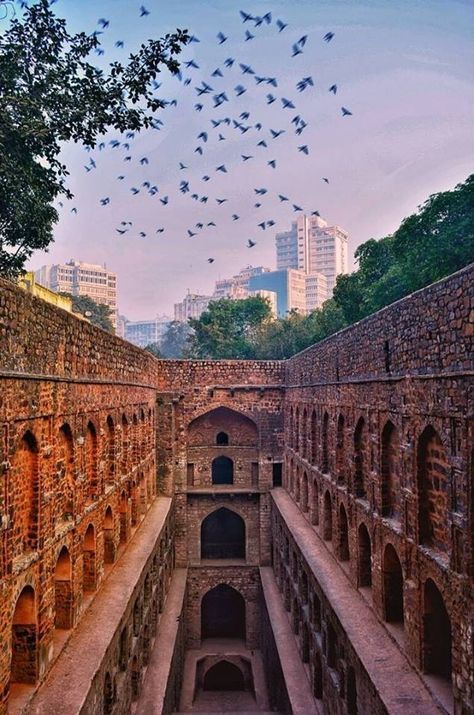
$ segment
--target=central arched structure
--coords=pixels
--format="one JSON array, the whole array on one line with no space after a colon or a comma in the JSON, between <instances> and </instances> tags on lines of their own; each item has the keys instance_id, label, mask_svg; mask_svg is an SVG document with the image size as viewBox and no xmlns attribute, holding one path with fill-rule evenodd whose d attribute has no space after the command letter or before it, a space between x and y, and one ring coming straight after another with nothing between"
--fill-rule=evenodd
<instances>
[{"instance_id":1,"label":"central arched structure","mask_svg":"<svg viewBox=\"0 0 474 715\"><path fill-rule=\"evenodd\" d=\"M246 688L243 674L238 666L226 660L221 660L210 668L206 673L204 677L203 686L203 690L222 691L242 691Z\"/></svg>"},{"instance_id":2,"label":"central arched structure","mask_svg":"<svg viewBox=\"0 0 474 715\"><path fill-rule=\"evenodd\" d=\"M209 411L197 417L188 424L188 447L201 446L224 445L256 447L258 443L258 430L254 421L245 415L228 407L220 406Z\"/></svg>"},{"instance_id":3,"label":"central arched structure","mask_svg":"<svg viewBox=\"0 0 474 715\"><path fill-rule=\"evenodd\" d=\"M237 513L226 508L222 507L214 511L205 518L201 525L201 559L245 559L246 553L246 545L245 522Z\"/></svg>"},{"instance_id":4,"label":"central arched structure","mask_svg":"<svg viewBox=\"0 0 474 715\"><path fill-rule=\"evenodd\" d=\"M233 460L226 456L217 456L212 462L211 473L212 471L212 484L217 485L233 484L234 469Z\"/></svg>"},{"instance_id":5,"label":"central arched structure","mask_svg":"<svg viewBox=\"0 0 474 715\"><path fill-rule=\"evenodd\" d=\"M235 589L227 584L221 583L206 593L201 602L201 638L235 638L246 639L246 616L245 601L242 595Z\"/></svg>"}]
</instances>

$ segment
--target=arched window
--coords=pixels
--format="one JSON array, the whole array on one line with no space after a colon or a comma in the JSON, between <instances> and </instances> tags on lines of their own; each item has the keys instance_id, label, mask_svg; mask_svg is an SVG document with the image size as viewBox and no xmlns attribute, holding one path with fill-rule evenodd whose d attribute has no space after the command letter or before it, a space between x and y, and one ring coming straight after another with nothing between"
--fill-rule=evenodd
<instances>
[{"instance_id":1,"label":"arched window","mask_svg":"<svg viewBox=\"0 0 474 715\"><path fill-rule=\"evenodd\" d=\"M382 515L389 518L400 519L400 489L399 466L399 443L397 430L390 420L385 425L382 432L381 470L382 482Z\"/></svg>"},{"instance_id":2,"label":"arched window","mask_svg":"<svg viewBox=\"0 0 474 715\"><path fill-rule=\"evenodd\" d=\"M97 584L96 549L95 529L93 525L90 523L85 533L83 544L83 587L84 591L95 591Z\"/></svg>"},{"instance_id":3,"label":"arched window","mask_svg":"<svg viewBox=\"0 0 474 715\"><path fill-rule=\"evenodd\" d=\"M341 502L339 509L339 555L339 559L342 561L348 561L350 556L349 551L348 526L347 516L345 508Z\"/></svg>"},{"instance_id":4,"label":"arched window","mask_svg":"<svg viewBox=\"0 0 474 715\"><path fill-rule=\"evenodd\" d=\"M121 424L122 430L121 461L122 475L127 473L129 454L129 426L127 418L125 414L122 417Z\"/></svg>"},{"instance_id":5,"label":"arched window","mask_svg":"<svg viewBox=\"0 0 474 715\"><path fill-rule=\"evenodd\" d=\"M114 522L112 508L108 506L105 513L103 526L104 536L104 563L114 563L116 556L116 551L114 533Z\"/></svg>"},{"instance_id":6,"label":"arched window","mask_svg":"<svg viewBox=\"0 0 474 715\"><path fill-rule=\"evenodd\" d=\"M345 469L345 424L343 415L339 415L337 424L336 447L336 475L338 483L345 484L346 480Z\"/></svg>"},{"instance_id":7,"label":"arched window","mask_svg":"<svg viewBox=\"0 0 474 715\"><path fill-rule=\"evenodd\" d=\"M317 479L313 479L312 501L311 522L314 526L319 524L319 490L318 486Z\"/></svg>"},{"instance_id":8,"label":"arched window","mask_svg":"<svg viewBox=\"0 0 474 715\"><path fill-rule=\"evenodd\" d=\"M448 522L449 478L449 466L439 434L429 425L421 435L418 444L418 485L419 507L419 542L441 551L447 551L449 542Z\"/></svg>"},{"instance_id":9,"label":"arched window","mask_svg":"<svg viewBox=\"0 0 474 715\"><path fill-rule=\"evenodd\" d=\"M120 529L119 531L120 535L120 543L126 543L127 539L128 531L128 499L125 490L122 490L120 497L119 509Z\"/></svg>"},{"instance_id":10,"label":"arched window","mask_svg":"<svg viewBox=\"0 0 474 715\"><path fill-rule=\"evenodd\" d=\"M314 466L317 461L317 424L316 411L313 409L311 417L311 462Z\"/></svg>"},{"instance_id":11,"label":"arched window","mask_svg":"<svg viewBox=\"0 0 474 715\"><path fill-rule=\"evenodd\" d=\"M305 471L302 475L301 496L301 508L303 512L307 512L309 508L308 493L308 477Z\"/></svg>"},{"instance_id":12,"label":"arched window","mask_svg":"<svg viewBox=\"0 0 474 715\"><path fill-rule=\"evenodd\" d=\"M97 433L94 424L89 420L86 430L85 441L85 460L87 483L87 487L88 497L91 498L98 493L98 475L97 452L98 448L97 437Z\"/></svg>"},{"instance_id":13,"label":"arched window","mask_svg":"<svg viewBox=\"0 0 474 715\"><path fill-rule=\"evenodd\" d=\"M366 492L366 428L364 419L360 417L357 423L354 434L354 492L356 497L366 498Z\"/></svg>"},{"instance_id":14,"label":"arched window","mask_svg":"<svg viewBox=\"0 0 474 715\"><path fill-rule=\"evenodd\" d=\"M235 638L246 639L246 624L245 601L242 595L232 587L227 584L222 583L207 592L202 599L201 606L201 638Z\"/></svg>"},{"instance_id":15,"label":"arched window","mask_svg":"<svg viewBox=\"0 0 474 715\"><path fill-rule=\"evenodd\" d=\"M212 462L212 484L218 485L233 484L233 474L234 468L232 459L225 456L218 456Z\"/></svg>"},{"instance_id":16,"label":"arched window","mask_svg":"<svg viewBox=\"0 0 474 715\"><path fill-rule=\"evenodd\" d=\"M423 645L423 667L425 672L435 674L451 681L452 666L451 661L452 638L450 619L440 591L431 579L427 579L424 586Z\"/></svg>"},{"instance_id":17,"label":"arched window","mask_svg":"<svg viewBox=\"0 0 474 715\"><path fill-rule=\"evenodd\" d=\"M369 534L365 524L360 524L358 531L358 587L370 587L372 583L371 571L372 567L371 562L371 543Z\"/></svg>"},{"instance_id":18,"label":"arched window","mask_svg":"<svg viewBox=\"0 0 474 715\"><path fill-rule=\"evenodd\" d=\"M38 676L38 634L35 592L31 586L25 586L18 597L15 607L12 624L12 641L11 674L10 678L12 683L25 683L34 684Z\"/></svg>"},{"instance_id":19,"label":"arched window","mask_svg":"<svg viewBox=\"0 0 474 715\"><path fill-rule=\"evenodd\" d=\"M322 430L322 455L321 468L323 473L327 473L329 469L328 448L328 436L329 416L327 412L325 412L323 417Z\"/></svg>"},{"instance_id":20,"label":"arched window","mask_svg":"<svg viewBox=\"0 0 474 715\"><path fill-rule=\"evenodd\" d=\"M57 498L61 492L61 497L57 499L56 513L61 520L72 517L74 510L74 442L72 432L69 424L64 423L59 430L57 472L59 485Z\"/></svg>"},{"instance_id":21,"label":"arched window","mask_svg":"<svg viewBox=\"0 0 474 715\"><path fill-rule=\"evenodd\" d=\"M297 406L295 413L295 449L298 453L300 449L300 422L299 409Z\"/></svg>"},{"instance_id":22,"label":"arched window","mask_svg":"<svg viewBox=\"0 0 474 715\"><path fill-rule=\"evenodd\" d=\"M28 551L37 549L38 543L39 515L39 488L38 447L37 442L32 432L27 431L23 436L12 460L12 475L14 482L19 486L12 494L14 505L14 526L13 531L17 537L14 544L14 557Z\"/></svg>"},{"instance_id":23,"label":"arched window","mask_svg":"<svg viewBox=\"0 0 474 715\"><path fill-rule=\"evenodd\" d=\"M330 494L327 490L324 497L323 531L323 539L327 541L332 541L332 507Z\"/></svg>"},{"instance_id":24,"label":"arched window","mask_svg":"<svg viewBox=\"0 0 474 715\"><path fill-rule=\"evenodd\" d=\"M73 604L72 581L72 567L70 554L66 546L63 546L59 554L56 564L54 576L55 617L55 627L61 629L70 629L73 624Z\"/></svg>"},{"instance_id":25,"label":"arched window","mask_svg":"<svg viewBox=\"0 0 474 715\"><path fill-rule=\"evenodd\" d=\"M107 467L106 478L109 483L113 483L115 474L115 426L112 417L109 415L106 422L107 442Z\"/></svg>"},{"instance_id":26,"label":"arched window","mask_svg":"<svg viewBox=\"0 0 474 715\"><path fill-rule=\"evenodd\" d=\"M307 459L308 453L308 433L307 416L307 412L305 407L302 413L301 436L301 451L303 459Z\"/></svg>"},{"instance_id":27,"label":"arched window","mask_svg":"<svg viewBox=\"0 0 474 715\"><path fill-rule=\"evenodd\" d=\"M203 690L220 691L240 691L245 690L245 683L243 674L238 666L225 660L221 660L210 668L205 674L203 684Z\"/></svg>"},{"instance_id":28,"label":"arched window","mask_svg":"<svg viewBox=\"0 0 474 715\"><path fill-rule=\"evenodd\" d=\"M403 575L400 560L395 549L391 544L387 544L385 548L383 560L383 585L384 617L387 622L403 623L404 619L403 584Z\"/></svg>"},{"instance_id":29,"label":"arched window","mask_svg":"<svg viewBox=\"0 0 474 715\"><path fill-rule=\"evenodd\" d=\"M208 515L203 521L201 525L201 559L245 559L246 549L245 543L246 539L245 534L245 522L237 513L226 508L222 507Z\"/></svg>"},{"instance_id":30,"label":"arched window","mask_svg":"<svg viewBox=\"0 0 474 715\"><path fill-rule=\"evenodd\" d=\"M222 431L217 434L216 439L216 445L222 446L229 445L229 437L227 433Z\"/></svg>"}]
</instances>

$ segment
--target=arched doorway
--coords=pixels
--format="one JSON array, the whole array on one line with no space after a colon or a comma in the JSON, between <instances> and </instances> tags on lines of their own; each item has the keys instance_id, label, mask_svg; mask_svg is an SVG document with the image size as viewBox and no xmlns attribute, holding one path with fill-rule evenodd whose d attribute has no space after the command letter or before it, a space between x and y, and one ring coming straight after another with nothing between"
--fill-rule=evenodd
<instances>
[{"instance_id":1,"label":"arched doorway","mask_svg":"<svg viewBox=\"0 0 474 715\"><path fill-rule=\"evenodd\" d=\"M323 539L327 541L332 541L332 509L331 498L329 492L327 491L324 497L323 527Z\"/></svg>"},{"instance_id":2,"label":"arched doorway","mask_svg":"<svg viewBox=\"0 0 474 715\"><path fill-rule=\"evenodd\" d=\"M350 553L349 552L348 525L347 514L344 506L341 502L339 510L339 558L341 561L345 561L349 560Z\"/></svg>"},{"instance_id":3,"label":"arched doorway","mask_svg":"<svg viewBox=\"0 0 474 715\"><path fill-rule=\"evenodd\" d=\"M90 502L98 493L98 473L97 468L98 444L97 431L92 421L89 421L87 425L85 437L85 462L87 486L87 497Z\"/></svg>"},{"instance_id":4,"label":"arched doorway","mask_svg":"<svg viewBox=\"0 0 474 715\"><path fill-rule=\"evenodd\" d=\"M11 682L34 684L38 676L38 640L35 592L31 586L25 586L18 597L13 615L12 632Z\"/></svg>"},{"instance_id":5,"label":"arched doorway","mask_svg":"<svg viewBox=\"0 0 474 715\"><path fill-rule=\"evenodd\" d=\"M433 581L429 579L425 582L424 589L423 645L423 667L425 672L434 674L451 681L452 666L451 661L452 639L450 619L446 609L442 595Z\"/></svg>"},{"instance_id":6,"label":"arched doorway","mask_svg":"<svg viewBox=\"0 0 474 715\"><path fill-rule=\"evenodd\" d=\"M419 509L419 542L442 551L446 551L450 540L448 529L449 475L449 466L442 442L438 434L432 427L428 426L420 437L418 445L418 487Z\"/></svg>"},{"instance_id":7,"label":"arched doorway","mask_svg":"<svg viewBox=\"0 0 474 715\"><path fill-rule=\"evenodd\" d=\"M114 536L114 523L112 510L110 506L108 506L105 513L103 529L104 533L104 559L105 563L114 563L116 555Z\"/></svg>"},{"instance_id":8,"label":"arched doorway","mask_svg":"<svg viewBox=\"0 0 474 715\"><path fill-rule=\"evenodd\" d=\"M235 638L246 639L246 618L245 601L242 595L228 584L222 583L207 592L202 599L201 606L201 638Z\"/></svg>"},{"instance_id":9,"label":"arched doorway","mask_svg":"<svg viewBox=\"0 0 474 715\"><path fill-rule=\"evenodd\" d=\"M97 584L96 557L96 549L95 530L93 525L89 524L84 537L83 548L83 591L95 591Z\"/></svg>"},{"instance_id":10,"label":"arched doorway","mask_svg":"<svg viewBox=\"0 0 474 715\"><path fill-rule=\"evenodd\" d=\"M237 513L226 508L222 507L208 515L203 521L201 525L201 559L245 559L246 553L246 547L245 522Z\"/></svg>"},{"instance_id":11,"label":"arched doorway","mask_svg":"<svg viewBox=\"0 0 474 715\"><path fill-rule=\"evenodd\" d=\"M72 567L70 554L66 546L63 546L59 554L56 564L54 578L55 612L55 627L62 629L70 629L73 624L73 605L72 582Z\"/></svg>"},{"instance_id":12,"label":"arched doorway","mask_svg":"<svg viewBox=\"0 0 474 715\"><path fill-rule=\"evenodd\" d=\"M301 490L301 508L303 512L307 512L309 508L308 497L308 477L305 471L302 475Z\"/></svg>"},{"instance_id":13,"label":"arched doorway","mask_svg":"<svg viewBox=\"0 0 474 715\"><path fill-rule=\"evenodd\" d=\"M39 508L39 451L37 441L31 431L26 431L15 451L11 467L13 483L21 484L24 488L13 490L12 495L14 507L13 512L13 531L17 537L13 543L13 558L23 553L37 549L38 543Z\"/></svg>"},{"instance_id":14,"label":"arched doorway","mask_svg":"<svg viewBox=\"0 0 474 715\"><path fill-rule=\"evenodd\" d=\"M343 415L339 415L337 424L336 445L336 476L339 484L345 484L346 479L345 478L345 424Z\"/></svg>"},{"instance_id":15,"label":"arched doorway","mask_svg":"<svg viewBox=\"0 0 474 715\"><path fill-rule=\"evenodd\" d=\"M217 434L216 439L216 445L220 446L224 446L229 445L229 437L227 433L223 431L222 431Z\"/></svg>"},{"instance_id":16,"label":"arched doorway","mask_svg":"<svg viewBox=\"0 0 474 715\"><path fill-rule=\"evenodd\" d=\"M245 689L245 685L243 673L236 665L225 660L221 660L210 668L206 673L204 677L203 686L203 690L232 691L241 691Z\"/></svg>"},{"instance_id":17,"label":"arched doorway","mask_svg":"<svg viewBox=\"0 0 474 715\"><path fill-rule=\"evenodd\" d=\"M361 523L359 527L358 532L358 587L370 587L372 584L372 578L371 571L372 567L371 562L371 543L369 534L365 524Z\"/></svg>"},{"instance_id":18,"label":"arched doorway","mask_svg":"<svg viewBox=\"0 0 474 715\"><path fill-rule=\"evenodd\" d=\"M212 462L212 484L217 485L233 484L233 461L229 457L223 456L218 456Z\"/></svg>"},{"instance_id":19,"label":"arched doorway","mask_svg":"<svg viewBox=\"0 0 474 715\"><path fill-rule=\"evenodd\" d=\"M360 417L357 423L354 433L354 490L355 496L365 498L366 494L365 474L366 468L366 427L364 419Z\"/></svg>"},{"instance_id":20,"label":"arched doorway","mask_svg":"<svg viewBox=\"0 0 474 715\"><path fill-rule=\"evenodd\" d=\"M328 447L328 434L329 420L329 416L326 411L323 418L321 439L322 443L322 451L321 468L323 473L327 473L329 468Z\"/></svg>"},{"instance_id":21,"label":"arched doorway","mask_svg":"<svg viewBox=\"0 0 474 715\"><path fill-rule=\"evenodd\" d=\"M381 438L382 442L381 463L382 489L382 515L389 518L400 519L400 490L399 467L399 443L397 430L391 421L387 421L383 429Z\"/></svg>"},{"instance_id":22,"label":"arched doorway","mask_svg":"<svg viewBox=\"0 0 474 715\"><path fill-rule=\"evenodd\" d=\"M404 619L403 588L403 576L401 564L397 553L395 549L390 543L385 548L383 560L383 585L384 615L386 622L403 623Z\"/></svg>"},{"instance_id":23,"label":"arched doorway","mask_svg":"<svg viewBox=\"0 0 474 715\"><path fill-rule=\"evenodd\" d=\"M120 543L126 543L127 539L128 525L127 521L128 519L128 501L126 493L123 489L120 496L119 513L119 533Z\"/></svg>"}]
</instances>

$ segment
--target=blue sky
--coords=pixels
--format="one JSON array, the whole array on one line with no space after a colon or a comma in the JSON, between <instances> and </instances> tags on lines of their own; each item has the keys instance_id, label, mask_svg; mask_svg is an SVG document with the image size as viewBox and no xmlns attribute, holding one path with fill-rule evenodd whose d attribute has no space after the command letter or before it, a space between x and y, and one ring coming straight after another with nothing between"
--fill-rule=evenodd
<instances>
[{"instance_id":1,"label":"blue sky","mask_svg":"<svg viewBox=\"0 0 474 715\"><path fill-rule=\"evenodd\" d=\"M462 0L300 0L250 3L231 0L177 0L168 3L146 0L150 15L140 18L141 0L57 0L56 11L67 18L73 30L94 30L100 17L108 18L111 24L102 37L105 54L97 63L125 57L143 40L182 27L201 39L184 50L182 60L194 59L200 67L182 73L193 80L189 86L163 74L159 95L179 103L162 111L163 130L144 132L134 140L128 153L123 147L87 154L78 146L65 147L64 155L71 171L70 186L76 197L63 210L49 254L35 254L31 266L73 258L104 263L119 274L119 310L133 320L172 311L172 304L182 298L187 288L209 294L217 278L231 275L247 264L275 266L274 237L276 230L285 229L295 217L291 203L313 210L349 231L351 255L360 242L392 232L430 193L454 187L472 172L474 96L472 77L474 6ZM215 110L208 94L203 111L195 112L196 86L204 79L218 92L225 89L230 101ZM247 133L223 124L214 130L210 119L236 118L247 110L250 114ZM272 24L254 28L254 23L241 24L240 8L257 17L272 12ZM277 89L241 73L237 63L250 64L258 76L278 78ZM312 76L315 85L299 94L295 83L303 77ZM292 58L292 44L305 34L308 38L301 54ZM308 125L298 137L290 120L298 114ZM115 230L126 219L134 226L123 238ZM145 180L158 187L158 194L151 197L142 185ZM178 191L180 181L188 180L191 191L185 196ZM292 99L296 109L283 109L280 97ZM267 188L258 209L255 188ZM269 129L286 129L282 137L271 139ZM85 172L90 155L95 158L97 170ZM277 17L289 24L280 34L275 24ZM214 222L218 225L198 231L194 224ZM220 46L215 35L221 30L229 38ZM257 223L270 220L276 224L263 231ZM207 204L191 199L191 194L209 197ZM206 144L196 138L203 129L209 134ZM328 30L336 34L330 43L321 39ZM247 91L238 98L234 89L240 83ZM342 118L341 105L350 109L354 115ZM232 68L223 67L228 56L237 60ZM268 106L266 96L270 91L278 100ZM249 29L256 37L245 42L244 30ZM118 38L126 43L123 51L113 46ZM336 97L327 90L333 83L339 85ZM209 77L218 66L225 77ZM252 250L246 247L248 237L258 242ZM302 144L308 146L309 156L297 150ZM144 155L150 161L146 167L138 162ZM107 207L99 204L103 197L111 198ZM289 197L291 202L280 202L279 193ZM261 139L267 140L267 148L256 146ZM224 163L228 173L215 172ZM216 197L229 199L218 207ZM129 191L131 187L141 188L136 196ZM255 157L243 163L241 154ZM166 207L158 199L170 196ZM72 205L78 207L77 215L69 213ZM123 162L126 154L132 155L132 162ZM203 156L193 151L201 144ZM187 229L199 234L189 239ZM179 161L189 168L180 171ZM267 161L276 160L275 170Z\"/></svg>"}]
</instances>

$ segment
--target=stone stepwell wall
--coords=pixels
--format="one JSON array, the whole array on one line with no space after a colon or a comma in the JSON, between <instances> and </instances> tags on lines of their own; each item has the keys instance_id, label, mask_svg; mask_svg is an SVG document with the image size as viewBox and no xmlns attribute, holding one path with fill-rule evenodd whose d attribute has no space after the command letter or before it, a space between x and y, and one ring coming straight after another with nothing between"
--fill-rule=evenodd
<instances>
[{"instance_id":1,"label":"stone stepwell wall","mask_svg":"<svg viewBox=\"0 0 474 715\"><path fill-rule=\"evenodd\" d=\"M474 368L474 263L464 269L391 305L296 355L286 362L286 385L302 385L320 382L336 382L351 378L361 379L404 375L408 374L427 375L443 372L465 372Z\"/></svg>"}]
</instances>

